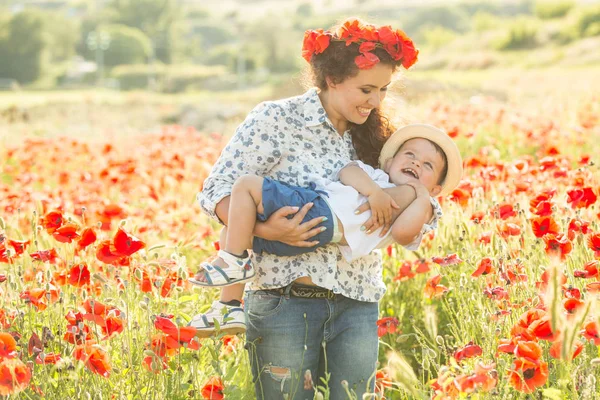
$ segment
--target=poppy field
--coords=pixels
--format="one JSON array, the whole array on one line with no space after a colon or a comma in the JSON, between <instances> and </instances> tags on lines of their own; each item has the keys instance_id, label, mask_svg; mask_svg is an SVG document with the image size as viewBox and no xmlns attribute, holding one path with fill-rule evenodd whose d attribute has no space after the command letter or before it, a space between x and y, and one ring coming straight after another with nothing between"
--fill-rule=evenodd
<instances>
[{"instance_id":1,"label":"poppy field","mask_svg":"<svg viewBox=\"0 0 600 400\"><path fill-rule=\"evenodd\" d=\"M159 130L121 137L91 138L29 136L4 142L0 150L0 396L15 399L254 399L253 385L242 336L220 336L199 340L187 324L193 315L207 310L219 291L193 289L186 279L195 273L199 262L213 253L220 227L201 213L194 197L227 140L227 132L200 132L188 127L168 125ZM393 246L383 250L384 277L388 290L379 307L380 361L373 398L402 399L514 398L595 399L600 391L600 245L599 202L600 99L591 95L541 113L485 98L464 102L430 101L419 110L419 120L444 128L460 147L466 168L460 187L440 200L445 214L437 231L427 235L417 253ZM327 398L327 382L313 382L318 398Z\"/></svg>"}]
</instances>

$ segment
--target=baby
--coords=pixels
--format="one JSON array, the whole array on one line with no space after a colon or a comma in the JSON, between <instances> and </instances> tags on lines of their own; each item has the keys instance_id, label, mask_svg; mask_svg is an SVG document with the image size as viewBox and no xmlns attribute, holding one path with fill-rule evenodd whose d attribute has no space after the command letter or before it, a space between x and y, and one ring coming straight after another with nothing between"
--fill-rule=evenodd
<instances>
[{"instance_id":1,"label":"baby","mask_svg":"<svg viewBox=\"0 0 600 400\"><path fill-rule=\"evenodd\" d=\"M316 177L310 188L293 186L267 178L251 175L245 175L236 180L232 190L229 207L229 226L222 231L218 257L210 262L202 263L200 272L189 281L197 285L211 287L223 287L220 301L215 301L207 313L194 317L189 325L196 327L201 338L215 333L214 317L219 323L221 332L228 334L245 332L244 312L240 306L245 283L253 278L255 272L247 249L251 248L256 255L265 252L283 256L289 256L309 252L329 243L337 244L343 256L349 261L363 256L375 249L398 243L410 250L416 250L424 233L436 228L441 209L434 196L448 193L458 185L462 172L462 159L454 142L442 131L430 125L412 124L399 129L386 141L379 158L380 169L375 169L359 161L353 161L342 168L334 181ZM252 235L257 220L265 221L273 213L282 207L292 206L298 209L308 203L313 203L303 221L321 217L320 233L313 237L312 247L297 247L276 241L269 241ZM400 185L408 185L415 189L416 198L401 211L390 190ZM356 211L365 201L369 203L370 213Z\"/></svg>"}]
</instances>

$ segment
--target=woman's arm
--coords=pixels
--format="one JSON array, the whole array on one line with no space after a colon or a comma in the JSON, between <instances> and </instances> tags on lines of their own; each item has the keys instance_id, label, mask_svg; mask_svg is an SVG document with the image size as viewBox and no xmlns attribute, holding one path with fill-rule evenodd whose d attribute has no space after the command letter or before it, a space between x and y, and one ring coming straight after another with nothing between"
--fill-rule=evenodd
<instances>
[{"instance_id":1,"label":"woman's arm","mask_svg":"<svg viewBox=\"0 0 600 400\"><path fill-rule=\"evenodd\" d=\"M270 172L280 160L281 156L280 151L275 147L279 140L274 138L275 126L279 120L279 107L270 103L261 103L249 113L244 122L237 128L235 133L213 166L209 175L203 183L201 192L197 195L197 199L203 211L213 219L218 219L222 224L227 217L227 213L228 201L223 205L218 214L216 209L218 204L225 198L231 195L232 188L236 179L244 174L252 174L264 176Z\"/></svg>"},{"instance_id":2,"label":"woman's arm","mask_svg":"<svg viewBox=\"0 0 600 400\"><path fill-rule=\"evenodd\" d=\"M267 175L279 162L281 158L281 150L286 146L272 133L276 132L276 125L281 124L280 117L283 110L277 105L270 103L263 103L254 109L237 129L235 134L216 161L197 198L204 212L224 225L228 225L230 195L235 180L243 174ZM254 235L271 240L278 240L288 244L303 247L311 247L317 243L308 240L319 233L320 229L312 229L323 220L319 217L301 224L302 220L312 205L308 204L298 210L291 207L284 207L278 210L265 222L257 222L254 231ZM291 214L296 214L292 219L286 217Z\"/></svg>"}]
</instances>

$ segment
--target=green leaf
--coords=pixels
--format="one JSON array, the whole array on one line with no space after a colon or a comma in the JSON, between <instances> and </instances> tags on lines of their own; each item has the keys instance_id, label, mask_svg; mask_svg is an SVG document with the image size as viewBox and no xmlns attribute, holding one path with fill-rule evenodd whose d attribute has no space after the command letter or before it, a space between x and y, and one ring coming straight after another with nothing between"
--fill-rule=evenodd
<instances>
[{"instance_id":1,"label":"green leaf","mask_svg":"<svg viewBox=\"0 0 600 400\"><path fill-rule=\"evenodd\" d=\"M554 388L547 388L542 390L542 394L545 398L553 400L561 400L565 397L562 394L561 390Z\"/></svg>"}]
</instances>

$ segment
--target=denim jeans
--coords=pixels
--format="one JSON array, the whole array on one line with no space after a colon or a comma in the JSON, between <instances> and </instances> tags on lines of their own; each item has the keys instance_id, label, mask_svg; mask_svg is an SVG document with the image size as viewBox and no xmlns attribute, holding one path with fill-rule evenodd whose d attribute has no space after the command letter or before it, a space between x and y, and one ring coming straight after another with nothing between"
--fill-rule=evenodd
<instances>
[{"instance_id":1,"label":"denim jeans","mask_svg":"<svg viewBox=\"0 0 600 400\"><path fill-rule=\"evenodd\" d=\"M262 400L292 399L297 400L313 399L316 385L323 385L321 377L325 378L325 372L331 374L328 382L331 400L348 399L341 381L346 381L350 390L354 390L360 400L366 391L372 392L374 387L376 366L378 355L378 338L377 333L378 303L356 301L338 294L329 299L308 299L275 294L258 290L248 292L245 302L245 309L247 325L246 344L251 365L257 399Z\"/></svg>"}]
</instances>

